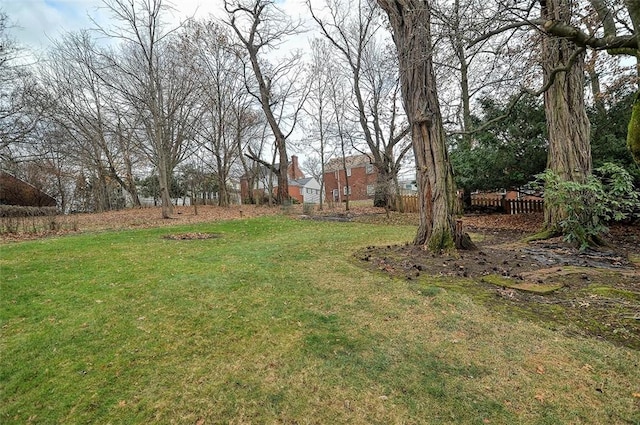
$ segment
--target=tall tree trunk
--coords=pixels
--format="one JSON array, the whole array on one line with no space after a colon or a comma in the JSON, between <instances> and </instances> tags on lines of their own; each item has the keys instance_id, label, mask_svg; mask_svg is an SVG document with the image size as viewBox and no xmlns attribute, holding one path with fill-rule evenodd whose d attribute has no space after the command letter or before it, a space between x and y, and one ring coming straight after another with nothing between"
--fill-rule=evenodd
<instances>
[{"instance_id":1,"label":"tall tree trunk","mask_svg":"<svg viewBox=\"0 0 640 425\"><path fill-rule=\"evenodd\" d=\"M546 82L553 78L553 82L544 95L549 144L547 168L558 174L561 180L584 183L592 168L590 145L590 125L585 109L584 94L585 80L584 53L575 54L577 47L572 43L564 39L544 37L543 42L543 71ZM569 23L571 16L571 0L548 0L541 2L543 18L556 20ZM560 221L566 218L566 211L560 206L545 203L544 224L545 229L553 231L558 229ZM558 73L554 70L568 66L568 70Z\"/></svg>"},{"instance_id":2,"label":"tall tree trunk","mask_svg":"<svg viewBox=\"0 0 640 425\"><path fill-rule=\"evenodd\" d=\"M342 160L343 170L345 178L345 184L343 188L343 192L345 201L345 210L348 211L350 210L350 195L351 189L349 181L349 176L347 170L345 149L344 140L342 140L341 148L342 156Z\"/></svg>"},{"instance_id":3,"label":"tall tree trunk","mask_svg":"<svg viewBox=\"0 0 640 425\"><path fill-rule=\"evenodd\" d=\"M383 161L383 168L378 168L378 172L376 180L374 202L374 206L378 207L391 208L396 209L396 196L395 198L396 191L393 190L395 180L394 178L398 174L391 171L392 165L387 162L389 161Z\"/></svg>"},{"instance_id":4,"label":"tall tree trunk","mask_svg":"<svg viewBox=\"0 0 640 425\"><path fill-rule=\"evenodd\" d=\"M422 245L433 252L453 249L455 245L453 212L455 205L455 185L445 143L445 137L437 94L435 78L432 61L432 44L430 26L430 12L428 2L419 0L377 0L388 15L393 29L393 36L399 57L401 85L405 108L411 128L411 133L417 171L417 182L419 194L419 213L420 221L414 244Z\"/></svg>"},{"instance_id":5,"label":"tall tree trunk","mask_svg":"<svg viewBox=\"0 0 640 425\"><path fill-rule=\"evenodd\" d=\"M218 173L219 187L219 193L218 206L223 207L228 207L230 202L230 197L229 193L228 188L224 179L223 173Z\"/></svg>"},{"instance_id":6,"label":"tall tree trunk","mask_svg":"<svg viewBox=\"0 0 640 425\"><path fill-rule=\"evenodd\" d=\"M162 160L158 162L158 179L160 192L162 212L162 218L165 219L171 218L174 212L169 190L170 190L170 172L167 168L166 164Z\"/></svg>"}]
</instances>

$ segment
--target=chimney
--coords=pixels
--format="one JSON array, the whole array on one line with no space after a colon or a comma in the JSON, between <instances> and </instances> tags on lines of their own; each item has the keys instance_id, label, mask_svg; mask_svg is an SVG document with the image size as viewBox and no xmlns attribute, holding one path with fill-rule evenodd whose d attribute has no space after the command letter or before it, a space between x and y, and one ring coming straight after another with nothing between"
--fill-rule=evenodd
<instances>
[{"instance_id":1,"label":"chimney","mask_svg":"<svg viewBox=\"0 0 640 425\"><path fill-rule=\"evenodd\" d=\"M298 178L302 178L301 173L298 162L298 158L295 154L291 156L291 161L290 178L293 180L297 180Z\"/></svg>"}]
</instances>

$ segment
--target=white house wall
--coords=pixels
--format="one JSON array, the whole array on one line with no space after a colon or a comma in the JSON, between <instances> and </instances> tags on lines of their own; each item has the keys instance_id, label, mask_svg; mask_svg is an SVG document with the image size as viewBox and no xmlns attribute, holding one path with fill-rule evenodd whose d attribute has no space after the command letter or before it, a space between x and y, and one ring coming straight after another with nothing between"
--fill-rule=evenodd
<instances>
[{"instance_id":1,"label":"white house wall","mask_svg":"<svg viewBox=\"0 0 640 425\"><path fill-rule=\"evenodd\" d=\"M319 204L321 197L320 189L320 185L316 179L312 178L301 188L303 196L303 202L308 203ZM307 194L308 189L312 192Z\"/></svg>"}]
</instances>

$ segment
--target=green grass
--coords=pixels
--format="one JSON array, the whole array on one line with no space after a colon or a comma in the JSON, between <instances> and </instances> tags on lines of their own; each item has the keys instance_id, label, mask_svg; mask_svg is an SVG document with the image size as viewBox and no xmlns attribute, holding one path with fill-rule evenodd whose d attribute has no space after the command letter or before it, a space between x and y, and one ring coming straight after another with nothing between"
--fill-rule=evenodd
<instances>
[{"instance_id":1,"label":"green grass","mask_svg":"<svg viewBox=\"0 0 640 425\"><path fill-rule=\"evenodd\" d=\"M0 423L79 424L184 423L451 424L640 423L640 370L640 353L593 340L575 339L482 307L463 294L422 283L423 287L359 269L350 254L363 246L401 243L413 239L414 227L299 221L282 216L201 225L80 235L0 245ZM215 232L220 238L188 241L166 240L161 236L181 232Z\"/></svg>"}]
</instances>

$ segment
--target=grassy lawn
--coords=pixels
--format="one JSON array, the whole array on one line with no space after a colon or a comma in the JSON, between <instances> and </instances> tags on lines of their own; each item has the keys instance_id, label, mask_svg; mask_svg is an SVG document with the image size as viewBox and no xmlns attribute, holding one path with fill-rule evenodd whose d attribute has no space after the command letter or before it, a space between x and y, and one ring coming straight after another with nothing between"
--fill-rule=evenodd
<instances>
[{"instance_id":1,"label":"grassy lawn","mask_svg":"<svg viewBox=\"0 0 640 425\"><path fill-rule=\"evenodd\" d=\"M201 424L339 424L640 424L640 353L594 340L579 339L480 306L464 295L446 288L446 281L422 276L420 281L396 280L358 268L350 255L363 246L408 242L414 235L414 227L304 221L278 216L190 226L87 234L0 245L0 423ZM217 238L187 241L163 239L165 235L183 232L213 232Z\"/></svg>"}]
</instances>

